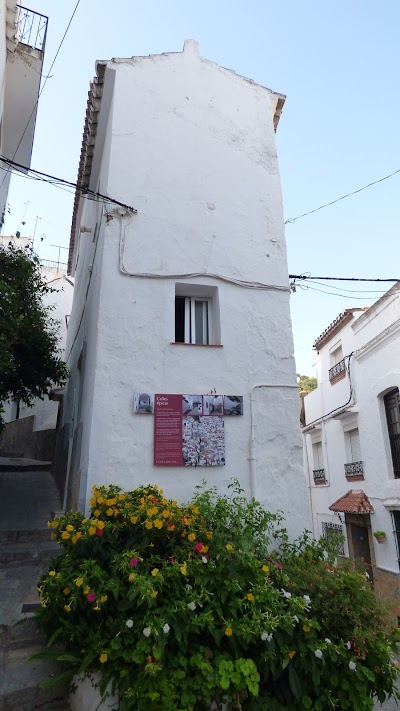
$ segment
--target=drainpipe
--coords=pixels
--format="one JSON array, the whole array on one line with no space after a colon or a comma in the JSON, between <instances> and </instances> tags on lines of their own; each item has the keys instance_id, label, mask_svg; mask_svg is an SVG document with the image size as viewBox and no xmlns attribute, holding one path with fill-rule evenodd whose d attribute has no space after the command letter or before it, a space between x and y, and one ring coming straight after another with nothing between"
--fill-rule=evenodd
<instances>
[{"instance_id":1,"label":"drainpipe","mask_svg":"<svg viewBox=\"0 0 400 711\"><path fill-rule=\"evenodd\" d=\"M253 413L254 393L255 389L268 388L294 388L298 390L298 384L287 384L273 383L271 384L257 384L252 387L250 395L250 408L251 430L250 446L249 450L250 472L250 493L252 498L256 498L256 470L255 439L255 425Z\"/></svg>"}]
</instances>

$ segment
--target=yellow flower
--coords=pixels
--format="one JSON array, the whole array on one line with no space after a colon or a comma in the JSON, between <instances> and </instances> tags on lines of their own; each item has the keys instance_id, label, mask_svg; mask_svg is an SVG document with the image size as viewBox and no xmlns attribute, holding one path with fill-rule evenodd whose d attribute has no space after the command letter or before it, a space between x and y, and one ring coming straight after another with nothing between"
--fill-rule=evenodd
<instances>
[{"instance_id":1,"label":"yellow flower","mask_svg":"<svg viewBox=\"0 0 400 711\"><path fill-rule=\"evenodd\" d=\"M77 544L76 543L78 539L77 535L76 534L72 536L71 540L73 544Z\"/></svg>"},{"instance_id":2,"label":"yellow flower","mask_svg":"<svg viewBox=\"0 0 400 711\"><path fill-rule=\"evenodd\" d=\"M72 611L71 610L71 606L70 604L66 604L65 606L64 604L64 610L68 612Z\"/></svg>"},{"instance_id":3,"label":"yellow flower","mask_svg":"<svg viewBox=\"0 0 400 711\"><path fill-rule=\"evenodd\" d=\"M99 520L98 522L97 520L97 528L101 530L103 530L105 527L105 522Z\"/></svg>"},{"instance_id":4,"label":"yellow flower","mask_svg":"<svg viewBox=\"0 0 400 711\"><path fill-rule=\"evenodd\" d=\"M187 530L183 530L181 533L181 537L185 537L187 532L185 531Z\"/></svg>"},{"instance_id":5,"label":"yellow flower","mask_svg":"<svg viewBox=\"0 0 400 711\"><path fill-rule=\"evenodd\" d=\"M107 601L108 597L107 595L102 595L100 598L100 602L103 603Z\"/></svg>"},{"instance_id":6,"label":"yellow flower","mask_svg":"<svg viewBox=\"0 0 400 711\"><path fill-rule=\"evenodd\" d=\"M90 526L88 530L89 535L95 535L96 531L96 527L94 526Z\"/></svg>"},{"instance_id":7,"label":"yellow flower","mask_svg":"<svg viewBox=\"0 0 400 711\"><path fill-rule=\"evenodd\" d=\"M106 652L105 654L104 652L100 655L99 659L100 663L104 663L108 660L108 656Z\"/></svg>"},{"instance_id":8,"label":"yellow flower","mask_svg":"<svg viewBox=\"0 0 400 711\"><path fill-rule=\"evenodd\" d=\"M154 527L158 529L161 529L163 527L163 523L165 523L160 519L156 519L154 522Z\"/></svg>"},{"instance_id":9,"label":"yellow flower","mask_svg":"<svg viewBox=\"0 0 400 711\"><path fill-rule=\"evenodd\" d=\"M172 531L175 530L175 525L171 522L167 524L167 529L168 531Z\"/></svg>"},{"instance_id":10,"label":"yellow flower","mask_svg":"<svg viewBox=\"0 0 400 711\"><path fill-rule=\"evenodd\" d=\"M262 566L262 570L264 573L268 573L269 571L269 567L268 565L264 565Z\"/></svg>"},{"instance_id":11,"label":"yellow flower","mask_svg":"<svg viewBox=\"0 0 400 711\"><path fill-rule=\"evenodd\" d=\"M132 524L136 524L138 520L138 517L136 516L132 516L130 517L130 521Z\"/></svg>"},{"instance_id":12,"label":"yellow flower","mask_svg":"<svg viewBox=\"0 0 400 711\"><path fill-rule=\"evenodd\" d=\"M249 601L253 601L254 599L254 595L252 593L248 593L246 596Z\"/></svg>"},{"instance_id":13,"label":"yellow flower","mask_svg":"<svg viewBox=\"0 0 400 711\"><path fill-rule=\"evenodd\" d=\"M99 515L100 517L101 513L99 509L96 509L94 512L94 516L98 517Z\"/></svg>"},{"instance_id":14,"label":"yellow flower","mask_svg":"<svg viewBox=\"0 0 400 711\"><path fill-rule=\"evenodd\" d=\"M158 591L153 590L151 593L151 598L153 598L153 599L157 597L158 593Z\"/></svg>"},{"instance_id":15,"label":"yellow flower","mask_svg":"<svg viewBox=\"0 0 400 711\"><path fill-rule=\"evenodd\" d=\"M211 540L213 536L213 532L209 531L206 534L207 539L210 540Z\"/></svg>"},{"instance_id":16,"label":"yellow flower","mask_svg":"<svg viewBox=\"0 0 400 711\"><path fill-rule=\"evenodd\" d=\"M147 512L148 516L153 517L151 516L155 516L158 512L158 507L154 507L156 506L149 508Z\"/></svg>"},{"instance_id":17,"label":"yellow flower","mask_svg":"<svg viewBox=\"0 0 400 711\"><path fill-rule=\"evenodd\" d=\"M191 505L190 507L194 515L195 513L196 517L200 512L199 508L195 505Z\"/></svg>"},{"instance_id":18,"label":"yellow flower","mask_svg":"<svg viewBox=\"0 0 400 711\"><path fill-rule=\"evenodd\" d=\"M84 581L82 577L77 577L79 578L75 579L75 585L79 587L82 586Z\"/></svg>"},{"instance_id":19,"label":"yellow flower","mask_svg":"<svg viewBox=\"0 0 400 711\"><path fill-rule=\"evenodd\" d=\"M50 535L50 538L54 540L55 538L56 540L56 533L52 532Z\"/></svg>"},{"instance_id":20,"label":"yellow flower","mask_svg":"<svg viewBox=\"0 0 400 711\"><path fill-rule=\"evenodd\" d=\"M186 560L180 567L180 571L185 577L187 574L187 565Z\"/></svg>"},{"instance_id":21,"label":"yellow flower","mask_svg":"<svg viewBox=\"0 0 400 711\"><path fill-rule=\"evenodd\" d=\"M83 594L86 595L90 592L90 588L89 586L85 586L85 588L83 590Z\"/></svg>"},{"instance_id":22,"label":"yellow flower","mask_svg":"<svg viewBox=\"0 0 400 711\"><path fill-rule=\"evenodd\" d=\"M228 551L233 550L233 546L232 545L228 543L229 544L225 544L227 545L225 546Z\"/></svg>"},{"instance_id":23,"label":"yellow flower","mask_svg":"<svg viewBox=\"0 0 400 711\"><path fill-rule=\"evenodd\" d=\"M137 574L133 572L132 574L131 572L128 578L129 581L132 582L134 581L137 576Z\"/></svg>"},{"instance_id":24,"label":"yellow flower","mask_svg":"<svg viewBox=\"0 0 400 711\"><path fill-rule=\"evenodd\" d=\"M303 627L304 632L308 632L310 631L310 627L306 624L304 624Z\"/></svg>"},{"instance_id":25,"label":"yellow flower","mask_svg":"<svg viewBox=\"0 0 400 711\"><path fill-rule=\"evenodd\" d=\"M70 524L69 524L66 526L66 530L70 532L74 530L74 526Z\"/></svg>"},{"instance_id":26,"label":"yellow flower","mask_svg":"<svg viewBox=\"0 0 400 711\"><path fill-rule=\"evenodd\" d=\"M100 504L104 503L104 498L100 496L100 497L97 498L97 503Z\"/></svg>"},{"instance_id":27,"label":"yellow flower","mask_svg":"<svg viewBox=\"0 0 400 711\"><path fill-rule=\"evenodd\" d=\"M297 651L292 650L294 651L290 651L288 654L289 658L291 659L295 656L296 652Z\"/></svg>"},{"instance_id":28,"label":"yellow flower","mask_svg":"<svg viewBox=\"0 0 400 711\"><path fill-rule=\"evenodd\" d=\"M63 590L63 594L66 595L68 595L71 591L69 587L65 587Z\"/></svg>"},{"instance_id":29,"label":"yellow flower","mask_svg":"<svg viewBox=\"0 0 400 711\"><path fill-rule=\"evenodd\" d=\"M125 500L126 496L124 493L120 493L119 495L118 493L118 499L121 501Z\"/></svg>"},{"instance_id":30,"label":"yellow flower","mask_svg":"<svg viewBox=\"0 0 400 711\"><path fill-rule=\"evenodd\" d=\"M96 503L96 497L92 496L89 500L91 507L93 507Z\"/></svg>"},{"instance_id":31,"label":"yellow flower","mask_svg":"<svg viewBox=\"0 0 400 711\"><path fill-rule=\"evenodd\" d=\"M229 625L225 630L225 635L229 637L232 636L233 632L232 628Z\"/></svg>"},{"instance_id":32,"label":"yellow flower","mask_svg":"<svg viewBox=\"0 0 400 711\"><path fill-rule=\"evenodd\" d=\"M99 611L101 608L100 609L99 605L95 605L97 606L93 607L94 612L95 611Z\"/></svg>"},{"instance_id":33,"label":"yellow flower","mask_svg":"<svg viewBox=\"0 0 400 711\"><path fill-rule=\"evenodd\" d=\"M188 536L188 540L191 542L192 542L196 539L196 535L194 533L190 533Z\"/></svg>"},{"instance_id":34,"label":"yellow flower","mask_svg":"<svg viewBox=\"0 0 400 711\"><path fill-rule=\"evenodd\" d=\"M114 509L113 508L109 508L106 510L106 514L109 516L112 516L114 512Z\"/></svg>"},{"instance_id":35,"label":"yellow flower","mask_svg":"<svg viewBox=\"0 0 400 711\"><path fill-rule=\"evenodd\" d=\"M56 575L56 571L52 570L48 572L49 576L54 577Z\"/></svg>"},{"instance_id":36,"label":"yellow flower","mask_svg":"<svg viewBox=\"0 0 400 711\"><path fill-rule=\"evenodd\" d=\"M167 509L163 510L163 511L161 515L165 518L170 518L171 514L171 512Z\"/></svg>"},{"instance_id":37,"label":"yellow flower","mask_svg":"<svg viewBox=\"0 0 400 711\"><path fill-rule=\"evenodd\" d=\"M149 520L148 519L145 523L145 528L149 530L153 528L153 522Z\"/></svg>"},{"instance_id":38,"label":"yellow flower","mask_svg":"<svg viewBox=\"0 0 400 711\"><path fill-rule=\"evenodd\" d=\"M154 578L155 577L159 574L159 570L158 568L154 568L151 572L151 574Z\"/></svg>"},{"instance_id":39,"label":"yellow flower","mask_svg":"<svg viewBox=\"0 0 400 711\"><path fill-rule=\"evenodd\" d=\"M82 525L83 524L87 523L89 519L88 518L84 518L82 521Z\"/></svg>"},{"instance_id":40,"label":"yellow flower","mask_svg":"<svg viewBox=\"0 0 400 711\"><path fill-rule=\"evenodd\" d=\"M54 521L49 522L48 526L53 528L57 528L59 525L59 521L57 520L52 520Z\"/></svg>"},{"instance_id":41,"label":"yellow flower","mask_svg":"<svg viewBox=\"0 0 400 711\"><path fill-rule=\"evenodd\" d=\"M61 535L61 538L65 540L69 539L70 537L70 533L67 531L63 531Z\"/></svg>"}]
</instances>

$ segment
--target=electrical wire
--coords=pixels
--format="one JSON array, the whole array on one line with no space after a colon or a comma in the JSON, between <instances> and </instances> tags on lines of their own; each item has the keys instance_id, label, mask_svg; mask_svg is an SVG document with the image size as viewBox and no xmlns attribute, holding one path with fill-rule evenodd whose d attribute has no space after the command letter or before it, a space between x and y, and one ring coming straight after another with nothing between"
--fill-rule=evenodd
<instances>
[{"instance_id":1,"label":"electrical wire","mask_svg":"<svg viewBox=\"0 0 400 711\"><path fill-rule=\"evenodd\" d=\"M368 282L383 282L381 283L390 282L400 282L400 277L394 278L370 278L348 277L342 277L320 276L314 276L302 274L298 275L293 274L289 274L289 278L295 280L302 280L300 281L308 280L335 281Z\"/></svg>"},{"instance_id":2,"label":"electrical wire","mask_svg":"<svg viewBox=\"0 0 400 711\"><path fill-rule=\"evenodd\" d=\"M390 178L399 173L400 173L400 169L398 169L392 173L370 183L356 190L346 194L334 200L324 204L314 209L304 213L294 218L288 218L285 222L285 224L293 224L298 220L334 204L347 198L363 191L368 188L386 180Z\"/></svg>"},{"instance_id":3,"label":"electrical wire","mask_svg":"<svg viewBox=\"0 0 400 711\"><path fill-rule=\"evenodd\" d=\"M319 289L314 288L316 287L298 285L304 290L311 290L328 295L354 300L366 300L371 301L373 297L363 297L351 296L343 294L326 291Z\"/></svg>"},{"instance_id":4,"label":"electrical wire","mask_svg":"<svg viewBox=\"0 0 400 711\"><path fill-rule=\"evenodd\" d=\"M343 409L349 405L353 397L353 386L351 376L351 370L350 363L351 359L354 354L353 350L349 355L344 357L343 360L348 359L347 369L349 380L350 392L348 400L344 404L337 407L325 414L306 424L304 428L303 427L303 432L306 432L311 426L317 422L319 422L333 414Z\"/></svg>"},{"instance_id":5,"label":"electrical wire","mask_svg":"<svg viewBox=\"0 0 400 711\"><path fill-rule=\"evenodd\" d=\"M80 0L77 0L76 4L66 29L60 42L55 55L52 62L39 93L31 113L29 117L26 125L15 150L12 159L13 161L24 137L30 122L37 108L39 100L43 92L51 73L65 39L70 27L78 7L80 3ZM3 185L11 166L9 163L9 167L5 176L0 186L0 191Z\"/></svg>"},{"instance_id":6,"label":"electrical wire","mask_svg":"<svg viewBox=\"0 0 400 711\"><path fill-rule=\"evenodd\" d=\"M328 284L324 284L320 282L316 281L306 280L310 283L320 286L324 286L327 288L334 289L338 291L352 293L373 293L382 294L386 293L386 291L378 290L367 290L359 289L361 290L350 289L346 289L343 287L337 287L333 285Z\"/></svg>"}]
</instances>

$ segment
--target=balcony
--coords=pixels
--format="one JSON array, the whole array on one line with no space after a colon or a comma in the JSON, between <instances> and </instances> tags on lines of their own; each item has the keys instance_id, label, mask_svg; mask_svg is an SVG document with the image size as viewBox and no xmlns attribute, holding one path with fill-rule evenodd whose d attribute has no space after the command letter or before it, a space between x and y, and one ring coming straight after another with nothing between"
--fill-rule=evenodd
<instances>
[{"instance_id":1,"label":"balcony","mask_svg":"<svg viewBox=\"0 0 400 711\"><path fill-rule=\"evenodd\" d=\"M345 359L343 359L329 369L329 379L331 386L346 376L346 368Z\"/></svg>"},{"instance_id":2,"label":"balcony","mask_svg":"<svg viewBox=\"0 0 400 711\"><path fill-rule=\"evenodd\" d=\"M44 53L46 40L48 19L46 16L19 5L17 5L16 25L17 29L15 36L16 41Z\"/></svg>"},{"instance_id":3,"label":"balcony","mask_svg":"<svg viewBox=\"0 0 400 711\"><path fill-rule=\"evenodd\" d=\"M353 462L344 464L345 474L347 481L358 481L364 479L363 462L358 460L357 462Z\"/></svg>"},{"instance_id":4,"label":"balcony","mask_svg":"<svg viewBox=\"0 0 400 711\"><path fill-rule=\"evenodd\" d=\"M314 483L315 485L319 485L326 484L325 470L323 469L315 469L317 470L313 470L313 475Z\"/></svg>"}]
</instances>

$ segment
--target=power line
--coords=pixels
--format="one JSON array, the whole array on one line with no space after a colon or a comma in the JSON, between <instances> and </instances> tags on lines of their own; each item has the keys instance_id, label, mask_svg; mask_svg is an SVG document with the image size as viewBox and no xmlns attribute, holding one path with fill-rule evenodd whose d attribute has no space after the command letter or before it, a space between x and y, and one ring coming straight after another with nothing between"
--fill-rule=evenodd
<instances>
[{"instance_id":1,"label":"power line","mask_svg":"<svg viewBox=\"0 0 400 711\"><path fill-rule=\"evenodd\" d=\"M400 169L398 169L392 173L370 183L352 192L346 194L332 201L322 205L314 209L304 213L294 218L288 218L285 222L285 224L293 224L298 220L304 217L314 213L347 198L361 192L366 189L370 187L386 180L390 178L399 173L400 173Z\"/></svg>"},{"instance_id":2,"label":"power line","mask_svg":"<svg viewBox=\"0 0 400 711\"><path fill-rule=\"evenodd\" d=\"M305 280L337 281L366 282L400 282L400 277L396 278L369 278L347 277L316 276L306 275L303 274L299 275L289 274L289 278L291 279L304 281Z\"/></svg>"},{"instance_id":3,"label":"power line","mask_svg":"<svg viewBox=\"0 0 400 711\"><path fill-rule=\"evenodd\" d=\"M367 290L359 289L361 290L351 289L346 289L343 287L337 287L333 285L328 284L326 285L318 281L306 280L310 283L314 284L318 286L324 286L328 288L333 289L336 291L352 293L374 293L381 294L386 293L386 291L378 290Z\"/></svg>"},{"instance_id":4,"label":"power line","mask_svg":"<svg viewBox=\"0 0 400 711\"><path fill-rule=\"evenodd\" d=\"M80 0L77 0L75 7L72 14L62 38L60 42L55 55L52 62L49 70L46 76L35 103L26 125L15 150L12 159L13 161L24 137L30 122L37 108L39 100L50 77L51 71L56 61L69 29L78 7L80 3ZM9 168L8 168L0 186L0 191L2 187L5 180L10 169L11 165L9 163Z\"/></svg>"},{"instance_id":5,"label":"power line","mask_svg":"<svg viewBox=\"0 0 400 711\"><path fill-rule=\"evenodd\" d=\"M78 191L81 195L99 199L99 201L104 202L111 203L124 208L133 213L138 212L135 208L103 194L73 182L24 166L0 155L0 160L12 166L26 170L34 175L30 176L30 178L36 180L41 180L57 187L66 186L73 188Z\"/></svg>"},{"instance_id":6,"label":"power line","mask_svg":"<svg viewBox=\"0 0 400 711\"><path fill-rule=\"evenodd\" d=\"M345 294L335 293L331 291L327 291L319 289L317 289L314 287L303 285L298 285L304 290L312 290L321 293L338 297L354 300L366 300L371 301L373 297L365 297L367 296L362 297L352 296Z\"/></svg>"}]
</instances>

